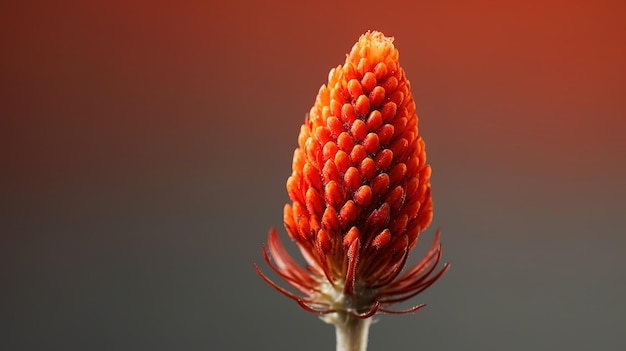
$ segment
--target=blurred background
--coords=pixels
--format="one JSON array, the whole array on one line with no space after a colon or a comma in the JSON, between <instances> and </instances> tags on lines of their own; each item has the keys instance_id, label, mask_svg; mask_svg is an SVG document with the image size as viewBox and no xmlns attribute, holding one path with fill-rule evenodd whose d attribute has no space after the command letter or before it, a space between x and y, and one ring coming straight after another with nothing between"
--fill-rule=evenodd
<instances>
[{"instance_id":1,"label":"blurred background","mask_svg":"<svg viewBox=\"0 0 626 351\"><path fill-rule=\"evenodd\" d=\"M403 1L316 2L230 0L221 2L113 1L4 2L0 7L0 325L0 350L334 350L334 330L265 284L254 272L253 261L264 266L261 247L271 226L277 226L287 243L281 209L288 199L285 188L299 127L331 69L341 63L360 34L372 28L394 37L402 64L411 83L431 166L435 213L433 224L423 233L413 261L428 247L437 227L443 230L444 259L453 266L440 281L409 304L428 303L427 307L412 315L381 316L370 332L370 350L626 350L626 204L626 7L622 1Z\"/></svg>"}]
</instances>

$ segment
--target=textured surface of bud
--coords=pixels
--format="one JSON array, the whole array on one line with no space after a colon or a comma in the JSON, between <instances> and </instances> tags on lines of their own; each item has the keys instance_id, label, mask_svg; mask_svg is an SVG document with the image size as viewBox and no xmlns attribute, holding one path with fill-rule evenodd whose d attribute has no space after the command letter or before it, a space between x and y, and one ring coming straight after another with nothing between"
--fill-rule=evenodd
<instances>
[{"instance_id":1,"label":"textured surface of bud","mask_svg":"<svg viewBox=\"0 0 626 351\"><path fill-rule=\"evenodd\" d=\"M265 251L265 259L279 275L304 295L299 296L280 287L256 269L266 281L310 311L322 314L336 312L349 313L362 319L379 312L396 313L388 308L391 304L409 299L433 284L448 269L448 263L435 273L441 254L438 231L430 249L418 264L402 274L410 251L417 243L419 234L431 223L433 208L430 183L431 168L426 161L424 142L418 131L418 121L408 79L399 63L399 54L391 39L378 32L369 32L361 36L348 55L344 64L329 71L328 84L321 86L314 105L301 128L287 189L292 203L285 207L285 223L289 236L297 243L308 264L306 269L296 264L283 247L276 231L272 230L269 237L269 252ZM413 312L424 305L419 305L401 312Z\"/></svg>"}]
</instances>

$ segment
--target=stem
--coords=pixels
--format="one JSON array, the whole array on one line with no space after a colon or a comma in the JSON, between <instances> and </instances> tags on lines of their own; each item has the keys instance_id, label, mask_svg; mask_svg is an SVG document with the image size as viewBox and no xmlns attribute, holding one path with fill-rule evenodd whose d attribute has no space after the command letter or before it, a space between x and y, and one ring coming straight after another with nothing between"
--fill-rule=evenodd
<instances>
[{"instance_id":1,"label":"stem","mask_svg":"<svg viewBox=\"0 0 626 351\"><path fill-rule=\"evenodd\" d=\"M371 318L361 319L355 317L349 313L343 313L339 312L332 320L332 323L335 324L336 333L337 351L366 351L367 347L369 327L370 327L372 320Z\"/></svg>"}]
</instances>

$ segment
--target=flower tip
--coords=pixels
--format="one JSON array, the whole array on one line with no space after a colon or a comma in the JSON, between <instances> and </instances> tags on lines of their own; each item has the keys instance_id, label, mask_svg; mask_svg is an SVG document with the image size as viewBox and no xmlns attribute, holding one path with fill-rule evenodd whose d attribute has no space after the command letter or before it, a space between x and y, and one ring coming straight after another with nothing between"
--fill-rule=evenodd
<instances>
[{"instance_id":1,"label":"flower tip","mask_svg":"<svg viewBox=\"0 0 626 351\"><path fill-rule=\"evenodd\" d=\"M366 41L382 44L389 44L393 43L395 37L391 36L387 37L381 31L373 30L368 30L368 31L360 36L359 41L360 42L368 42Z\"/></svg>"},{"instance_id":2,"label":"flower tip","mask_svg":"<svg viewBox=\"0 0 626 351\"><path fill-rule=\"evenodd\" d=\"M389 57L391 53L395 52L395 48L393 44L394 38L385 36L382 32L373 30L375 31L369 31L361 35L357 43L353 47L349 56L349 58L363 58L367 57L370 62L384 62L385 58Z\"/></svg>"}]
</instances>

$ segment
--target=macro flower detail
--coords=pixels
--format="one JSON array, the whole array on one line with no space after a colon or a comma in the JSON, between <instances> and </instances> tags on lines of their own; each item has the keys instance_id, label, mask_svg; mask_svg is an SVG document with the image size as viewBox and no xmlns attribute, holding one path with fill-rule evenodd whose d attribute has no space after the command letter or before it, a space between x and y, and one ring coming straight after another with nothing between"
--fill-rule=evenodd
<instances>
[{"instance_id":1,"label":"macro flower detail","mask_svg":"<svg viewBox=\"0 0 626 351\"><path fill-rule=\"evenodd\" d=\"M255 263L255 269L266 282L308 311L329 316L328 322L335 323L332 316L340 315L363 320L377 313L406 313L416 311L424 305L398 311L390 307L395 303L410 299L432 285L449 267L448 263L437 269L442 254L438 230L430 248L422 259L412 268L405 270L410 251L416 246L420 233L431 223L433 212L430 181L431 169L426 162L425 144L418 130L418 120L409 82L398 60L399 56L392 39L374 31L362 35L347 56L345 63L329 71L328 84L321 86L314 104L301 127L292 163L292 173L287 182L287 189L291 202L284 206L284 224L291 239L295 241L307 264L304 268L286 252L275 228L269 230L268 247L264 247L264 258L273 270L300 294L295 293L281 287L262 273Z\"/></svg>"}]
</instances>

